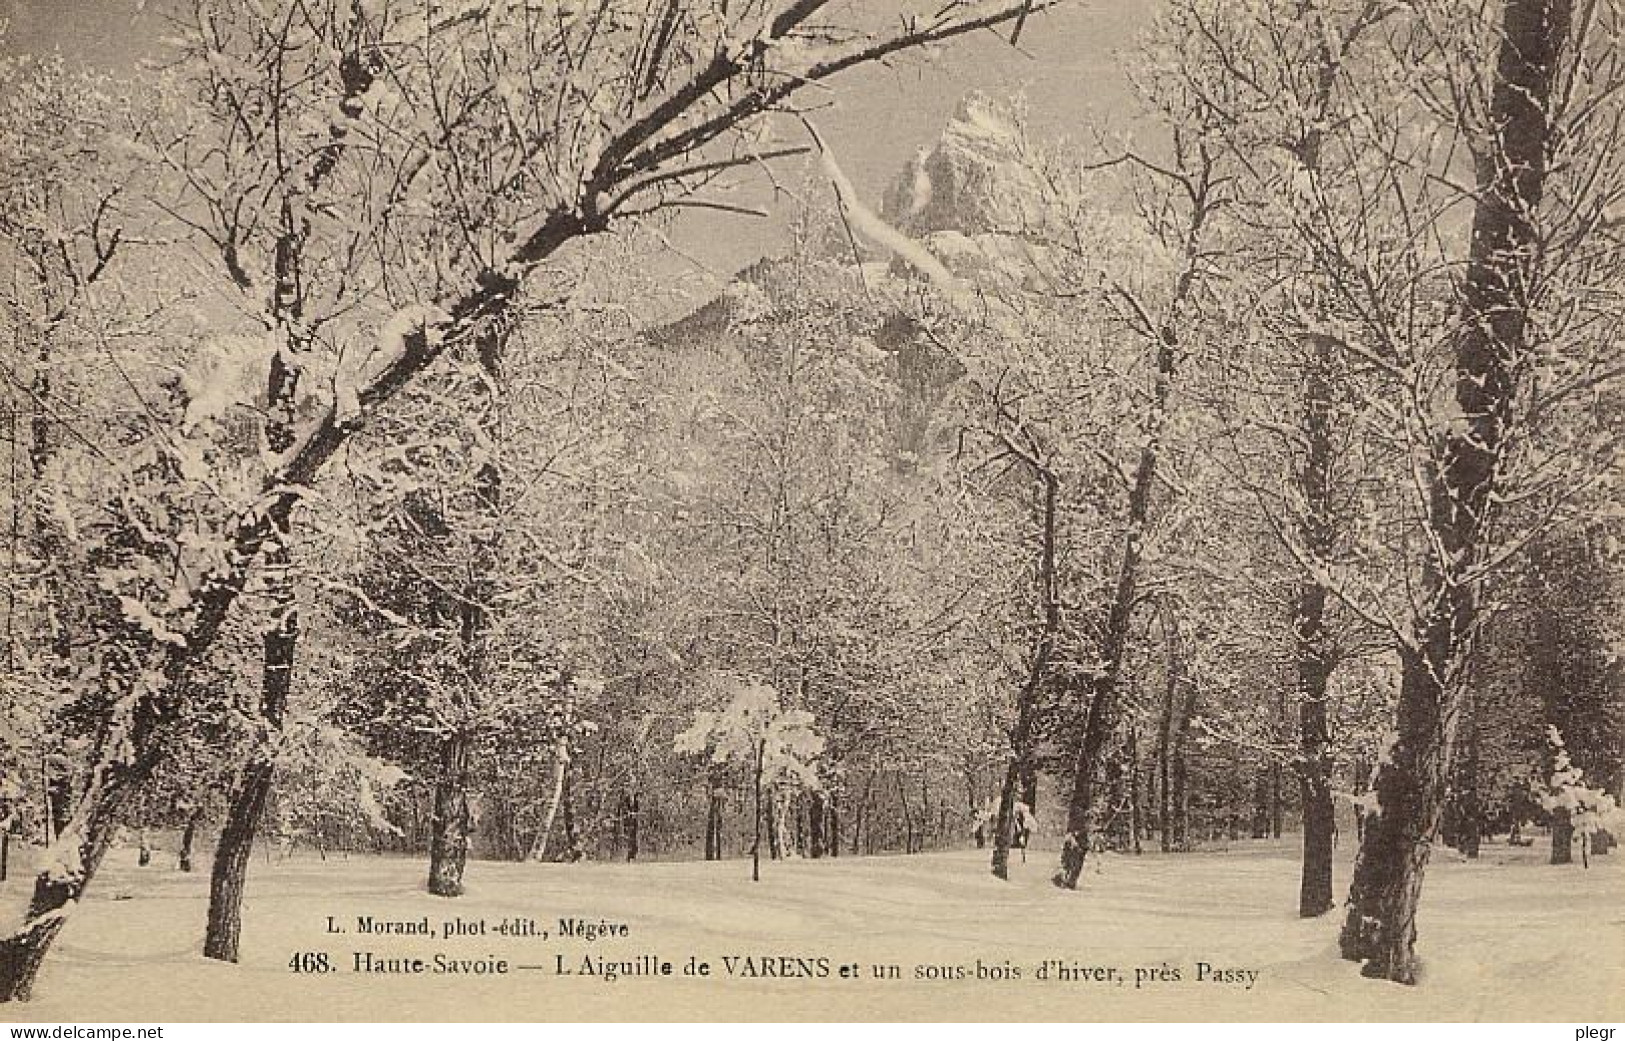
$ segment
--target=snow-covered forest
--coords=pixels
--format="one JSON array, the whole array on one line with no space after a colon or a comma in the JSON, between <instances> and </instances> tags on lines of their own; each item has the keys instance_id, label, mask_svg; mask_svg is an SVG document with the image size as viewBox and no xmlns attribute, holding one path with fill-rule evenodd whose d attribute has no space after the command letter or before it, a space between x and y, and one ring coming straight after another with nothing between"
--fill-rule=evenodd
<instances>
[{"instance_id":1,"label":"snow-covered forest","mask_svg":"<svg viewBox=\"0 0 1625 1041\"><path fill-rule=\"evenodd\" d=\"M809 0L153 0L141 59L115 71L44 53L0 52L0 495L5 537L0 712L0 1002L37 998L68 1016L104 970L53 949L138 935L223 987L313 941L286 923L346 913L374 881L403 908L541 906L555 890L585 912L660 917L660 885L748 935L811 907L867 908L871 945L906 944L911 914L983 925L996 954L1005 915L1040 923L1056 957L1072 929L1190 943L1289 944L1310 990L1367 977L1422 986L1466 944L1518 944L1589 986L1587 922L1616 954L1625 792L1625 2L1608 0L1156 0L1117 57L1134 97L1065 137L1029 97L967 93L877 194L820 126L865 66L953 68L965 41L990 35L1052 99L1065 71L1024 57L1061 14L1088 25L1088 0L957 0L887 5ZM776 248L719 281L678 276L710 237L763 220L783 228Z\"/></svg>"}]
</instances>

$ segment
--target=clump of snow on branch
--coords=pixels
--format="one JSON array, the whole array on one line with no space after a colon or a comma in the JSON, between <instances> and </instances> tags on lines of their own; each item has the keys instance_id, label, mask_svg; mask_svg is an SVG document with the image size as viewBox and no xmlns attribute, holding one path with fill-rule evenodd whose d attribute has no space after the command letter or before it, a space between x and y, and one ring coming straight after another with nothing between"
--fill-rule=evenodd
<instances>
[{"instance_id":1,"label":"clump of snow on branch","mask_svg":"<svg viewBox=\"0 0 1625 1041\"><path fill-rule=\"evenodd\" d=\"M285 841L304 834L330 834L337 827L398 835L401 830L387 818L381 799L408 777L398 766L366 754L355 737L320 720L308 719L291 722L277 756L279 784L278 833Z\"/></svg>"},{"instance_id":2,"label":"clump of snow on branch","mask_svg":"<svg viewBox=\"0 0 1625 1041\"><path fill-rule=\"evenodd\" d=\"M205 342L190 360L180 378L180 387L185 399L183 430L189 431L201 424L220 418L234 407L253 405L262 400L271 360L278 350L278 338L270 333L259 336L231 335L214 338Z\"/></svg>"},{"instance_id":3,"label":"clump of snow on branch","mask_svg":"<svg viewBox=\"0 0 1625 1041\"><path fill-rule=\"evenodd\" d=\"M364 355L357 351L346 350L341 358L333 379L335 417L341 424L361 417L360 394L374 381L407 354L410 338L421 333L431 343L439 335L441 326L450 320L450 316L443 310L433 305L415 304L401 308L382 324L370 349Z\"/></svg>"},{"instance_id":4,"label":"clump of snow on branch","mask_svg":"<svg viewBox=\"0 0 1625 1041\"><path fill-rule=\"evenodd\" d=\"M1598 831L1617 831L1624 822L1617 803L1609 793L1585 784L1583 771L1572 763L1559 728L1549 724L1546 732L1552 763L1552 772L1543 791L1538 793L1540 804L1548 813L1567 813L1576 834L1587 844Z\"/></svg>"},{"instance_id":5,"label":"clump of snow on branch","mask_svg":"<svg viewBox=\"0 0 1625 1041\"><path fill-rule=\"evenodd\" d=\"M675 737L674 750L680 754L700 755L709 752L712 761L719 764L751 764L760 753L763 783L817 790L823 787L817 773L817 760L825 748L825 739L815 731L813 714L804 710L781 708L777 690L753 678L724 673L713 675L710 686L729 701L720 711L702 710L696 713L693 724Z\"/></svg>"}]
</instances>

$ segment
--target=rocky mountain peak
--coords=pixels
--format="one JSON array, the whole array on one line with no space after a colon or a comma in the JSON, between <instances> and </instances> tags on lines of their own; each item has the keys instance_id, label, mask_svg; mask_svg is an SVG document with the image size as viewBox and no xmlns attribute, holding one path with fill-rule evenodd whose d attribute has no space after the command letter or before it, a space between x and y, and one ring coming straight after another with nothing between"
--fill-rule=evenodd
<instances>
[{"instance_id":1,"label":"rocky mountain peak","mask_svg":"<svg viewBox=\"0 0 1625 1041\"><path fill-rule=\"evenodd\" d=\"M1042 198L1042 183L1024 159L1025 142L1014 105L997 102L977 92L963 98L936 143L920 150L885 195L882 217L905 233L917 237L948 231L971 235L1017 231L1026 224Z\"/></svg>"}]
</instances>

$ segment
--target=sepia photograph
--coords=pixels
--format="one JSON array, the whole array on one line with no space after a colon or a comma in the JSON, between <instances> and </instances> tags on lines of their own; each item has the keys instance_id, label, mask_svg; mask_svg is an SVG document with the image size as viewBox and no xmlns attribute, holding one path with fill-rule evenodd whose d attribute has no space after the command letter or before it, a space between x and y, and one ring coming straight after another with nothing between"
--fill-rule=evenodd
<instances>
[{"instance_id":1,"label":"sepia photograph","mask_svg":"<svg viewBox=\"0 0 1625 1041\"><path fill-rule=\"evenodd\" d=\"M1625 282L1625 0L0 0L0 1022L50 1024L569 1022L1553 1023L1607 1041L1625 1010Z\"/></svg>"}]
</instances>

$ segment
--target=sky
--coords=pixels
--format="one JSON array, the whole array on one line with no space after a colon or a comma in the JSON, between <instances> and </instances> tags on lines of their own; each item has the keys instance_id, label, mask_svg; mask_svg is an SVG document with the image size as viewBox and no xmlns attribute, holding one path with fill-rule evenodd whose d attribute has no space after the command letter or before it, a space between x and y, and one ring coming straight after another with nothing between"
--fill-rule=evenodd
<instances>
[{"instance_id":1,"label":"sky","mask_svg":"<svg viewBox=\"0 0 1625 1041\"><path fill-rule=\"evenodd\" d=\"M1006 33L985 32L955 41L926 59L909 58L892 67L855 70L832 81L830 100L812 119L865 201L877 207L885 190L916 151L936 138L962 96L977 90L999 99L1025 93L1033 130L1040 137L1083 136L1091 126L1121 123L1134 104L1122 65L1153 5L1142 0L1074 0L1061 8L1032 16L1016 49L1009 46ZM4 50L36 53L59 51L70 60L116 74L130 71L138 60L159 56L160 20L136 0L0 0L0 18L9 23ZM745 185L739 201L766 205L773 215L764 219L715 214L685 216L672 239L681 256L670 261L681 269L722 276L784 249L787 222L797 204L762 192ZM833 12L848 12L871 23L888 19L901 5L893 0L845 0L832 5ZM801 185L804 175L793 162L779 173L782 184Z\"/></svg>"}]
</instances>

